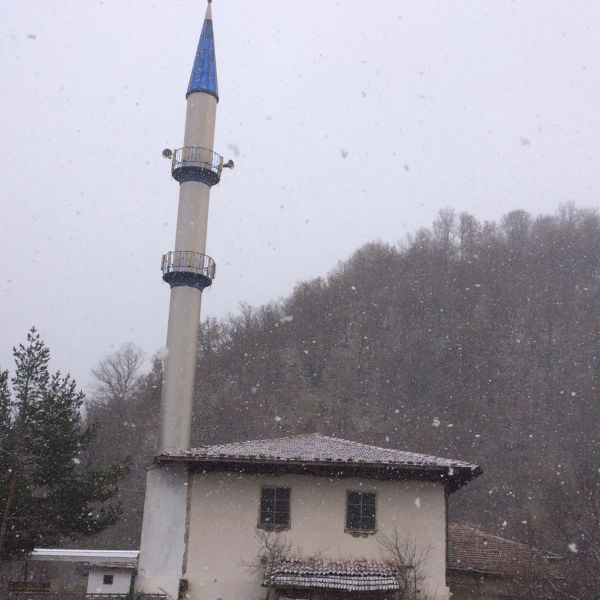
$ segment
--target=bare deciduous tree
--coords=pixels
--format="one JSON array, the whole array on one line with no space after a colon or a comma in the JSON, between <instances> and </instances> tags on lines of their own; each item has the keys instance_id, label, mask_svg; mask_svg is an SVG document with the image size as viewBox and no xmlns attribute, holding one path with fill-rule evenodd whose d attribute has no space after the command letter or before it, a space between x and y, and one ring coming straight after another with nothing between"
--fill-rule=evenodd
<instances>
[{"instance_id":1,"label":"bare deciduous tree","mask_svg":"<svg viewBox=\"0 0 600 600\"><path fill-rule=\"evenodd\" d=\"M434 600L433 594L424 588L425 576L424 567L430 553L430 547L420 547L413 538L400 534L395 528L389 535L380 534L377 539L382 548L385 560L392 565L398 585L396 600Z\"/></svg>"},{"instance_id":2,"label":"bare deciduous tree","mask_svg":"<svg viewBox=\"0 0 600 600\"><path fill-rule=\"evenodd\" d=\"M126 343L116 352L106 357L100 361L97 367L91 370L95 380L93 384L94 402L122 401L129 399L138 382L139 374L144 358L143 352L135 345L131 343Z\"/></svg>"},{"instance_id":3,"label":"bare deciduous tree","mask_svg":"<svg viewBox=\"0 0 600 600\"><path fill-rule=\"evenodd\" d=\"M263 530L258 529L254 535L259 544L259 548L256 562L245 564L251 571L259 575L262 583L267 589L266 600L271 598L273 586L269 576L273 571L276 566L282 562L290 560L295 556L293 552L291 543L278 532Z\"/></svg>"},{"instance_id":4,"label":"bare deciduous tree","mask_svg":"<svg viewBox=\"0 0 600 600\"><path fill-rule=\"evenodd\" d=\"M566 583L572 600L600 600L600 474L589 457L581 457L581 463L588 462L587 469L582 468L578 478L576 494L570 495L565 491L561 490L558 516L559 520L558 529L562 535L564 547L568 548L564 562L563 569L572 575Z\"/></svg>"}]
</instances>

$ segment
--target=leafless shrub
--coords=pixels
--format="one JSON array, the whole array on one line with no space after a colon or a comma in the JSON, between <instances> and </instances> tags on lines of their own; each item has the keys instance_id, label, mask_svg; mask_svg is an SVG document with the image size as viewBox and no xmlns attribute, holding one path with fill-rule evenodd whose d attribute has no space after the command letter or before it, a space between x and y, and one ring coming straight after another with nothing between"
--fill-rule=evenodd
<instances>
[{"instance_id":1,"label":"leafless shrub","mask_svg":"<svg viewBox=\"0 0 600 600\"><path fill-rule=\"evenodd\" d=\"M380 534L377 539L382 548L385 560L392 565L398 585L398 591L396 595L396 600L434 600L434 596L429 592L423 589L423 584L426 578L424 572L424 566L428 559L430 552L430 547L420 547L413 538L400 534L395 528L390 535Z\"/></svg>"},{"instance_id":2,"label":"leafless shrub","mask_svg":"<svg viewBox=\"0 0 600 600\"><path fill-rule=\"evenodd\" d=\"M257 556L255 561L248 563L244 563L243 565L259 576L261 581L267 589L266 600L270 600L273 587L269 580L268 576L279 563L290 560L298 556L293 551L292 544L278 532L258 529L254 535L259 545Z\"/></svg>"}]
</instances>

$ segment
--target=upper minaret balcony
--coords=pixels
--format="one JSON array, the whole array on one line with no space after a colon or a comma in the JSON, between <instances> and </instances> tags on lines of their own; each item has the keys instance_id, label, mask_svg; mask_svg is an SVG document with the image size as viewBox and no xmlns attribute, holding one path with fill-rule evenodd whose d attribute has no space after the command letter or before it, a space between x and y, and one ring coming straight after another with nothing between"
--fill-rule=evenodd
<instances>
[{"instance_id":1,"label":"upper minaret balcony","mask_svg":"<svg viewBox=\"0 0 600 600\"><path fill-rule=\"evenodd\" d=\"M221 172L224 166L223 161L223 157L209 149L200 147L191 146L175 150L172 155L172 176L180 183L191 181L196 181L204 183L209 186L217 184L220 180Z\"/></svg>"},{"instance_id":2,"label":"upper minaret balcony","mask_svg":"<svg viewBox=\"0 0 600 600\"><path fill-rule=\"evenodd\" d=\"M191 251L169 251L162 258L161 269L163 273L163 280L168 283L172 287L185 286L197 288L201 291L211 285L215 276L216 266L214 260L210 257L202 253Z\"/></svg>"}]
</instances>

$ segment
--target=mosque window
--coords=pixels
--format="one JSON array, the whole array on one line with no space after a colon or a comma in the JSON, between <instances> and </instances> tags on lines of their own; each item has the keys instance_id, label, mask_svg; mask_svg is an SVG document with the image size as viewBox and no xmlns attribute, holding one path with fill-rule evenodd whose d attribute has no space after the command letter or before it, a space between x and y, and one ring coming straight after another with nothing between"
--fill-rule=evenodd
<instances>
[{"instance_id":1,"label":"mosque window","mask_svg":"<svg viewBox=\"0 0 600 600\"><path fill-rule=\"evenodd\" d=\"M371 493L347 491L346 518L346 530L350 532L374 532L376 529L376 497L375 493Z\"/></svg>"},{"instance_id":2,"label":"mosque window","mask_svg":"<svg viewBox=\"0 0 600 600\"><path fill-rule=\"evenodd\" d=\"M261 489L260 513L259 526L264 528L277 529L282 529L289 528L290 524L290 488L284 487L266 487Z\"/></svg>"}]
</instances>

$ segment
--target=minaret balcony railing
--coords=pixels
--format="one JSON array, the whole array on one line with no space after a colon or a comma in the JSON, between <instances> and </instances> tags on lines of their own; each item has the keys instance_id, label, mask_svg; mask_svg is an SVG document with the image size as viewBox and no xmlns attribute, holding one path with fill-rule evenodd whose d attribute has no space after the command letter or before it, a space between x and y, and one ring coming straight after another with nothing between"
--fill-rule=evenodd
<instances>
[{"instance_id":1,"label":"minaret balcony railing","mask_svg":"<svg viewBox=\"0 0 600 600\"><path fill-rule=\"evenodd\" d=\"M181 183L189 181L196 181L204 183L209 186L217 184L220 180L221 172L223 168L223 157L209 149L195 146L191 146L178 149L173 152L172 161L172 177Z\"/></svg>"},{"instance_id":2,"label":"minaret balcony railing","mask_svg":"<svg viewBox=\"0 0 600 600\"><path fill-rule=\"evenodd\" d=\"M201 291L211 285L215 276L216 268L214 260L210 257L202 253L190 251L171 251L163 255L161 268L163 273L163 280L170 284L171 288L181 286L195 287Z\"/></svg>"}]
</instances>

